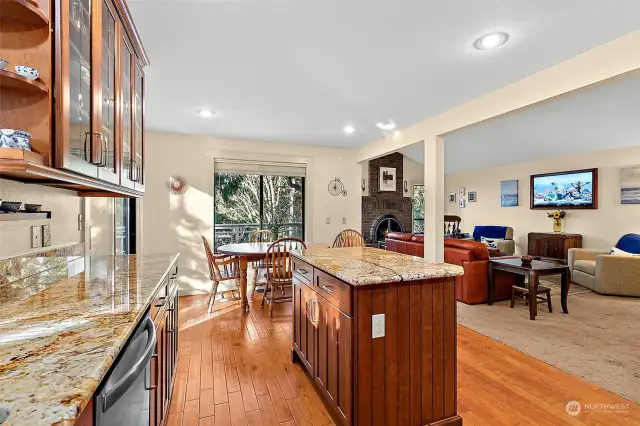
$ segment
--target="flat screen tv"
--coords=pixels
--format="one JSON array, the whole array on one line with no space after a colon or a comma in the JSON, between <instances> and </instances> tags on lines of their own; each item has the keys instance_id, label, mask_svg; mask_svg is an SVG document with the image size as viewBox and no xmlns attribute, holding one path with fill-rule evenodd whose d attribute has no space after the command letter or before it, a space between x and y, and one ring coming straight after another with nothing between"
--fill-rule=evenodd
<instances>
[{"instance_id":1,"label":"flat screen tv","mask_svg":"<svg viewBox=\"0 0 640 426\"><path fill-rule=\"evenodd\" d=\"M579 170L546 174L532 175L530 188L531 200L531 209L597 209L598 181L598 169L587 169L585 170Z\"/></svg>"}]
</instances>

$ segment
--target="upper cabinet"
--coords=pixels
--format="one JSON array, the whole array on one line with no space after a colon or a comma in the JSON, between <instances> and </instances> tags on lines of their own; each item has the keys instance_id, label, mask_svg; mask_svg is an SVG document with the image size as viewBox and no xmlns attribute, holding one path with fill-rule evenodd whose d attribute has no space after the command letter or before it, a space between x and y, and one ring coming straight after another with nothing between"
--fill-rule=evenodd
<instances>
[{"instance_id":1,"label":"upper cabinet","mask_svg":"<svg viewBox=\"0 0 640 426\"><path fill-rule=\"evenodd\" d=\"M149 63L124 0L40 0L40 7L35 8L46 20L50 9L55 19L51 24L45 21L39 50L27 53L25 61L31 57L31 62L40 66L40 77L37 81L43 88L40 102L24 93L12 94L16 99L5 103L5 86L0 78L0 112L15 110L15 104L30 105L29 111L39 118L34 125L34 119L21 119L17 113L6 126L32 133L31 144L32 152L14 149L0 149L0 176L77 190L84 196L141 196L144 192L144 66ZM28 23L19 32L13 27L8 29L14 37L6 40L14 40L18 37L33 38L33 24ZM34 8L34 1L1 0L2 4L13 1L19 6ZM29 44L26 42L17 42L16 49ZM3 22L0 38L6 28Z\"/></svg>"}]
</instances>

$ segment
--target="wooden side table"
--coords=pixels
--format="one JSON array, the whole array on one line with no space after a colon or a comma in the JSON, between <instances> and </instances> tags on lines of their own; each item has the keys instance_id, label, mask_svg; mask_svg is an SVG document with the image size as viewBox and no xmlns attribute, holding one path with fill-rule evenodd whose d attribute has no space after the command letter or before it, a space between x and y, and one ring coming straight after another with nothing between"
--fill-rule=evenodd
<instances>
[{"instance_id":1,"label":"wooden side table","mask_svg":"<svg viewBox=\"0 0 640 426\"><path fill-rule=\"evenodd\" d=\"M568 256L568 250L571 248L582 248L582 234L554 233L542 233L532 232L528 234L528 250L527 254L534 256L539 256L547 258L561 259L566 263Z\"/></svg>"}]
</instances>

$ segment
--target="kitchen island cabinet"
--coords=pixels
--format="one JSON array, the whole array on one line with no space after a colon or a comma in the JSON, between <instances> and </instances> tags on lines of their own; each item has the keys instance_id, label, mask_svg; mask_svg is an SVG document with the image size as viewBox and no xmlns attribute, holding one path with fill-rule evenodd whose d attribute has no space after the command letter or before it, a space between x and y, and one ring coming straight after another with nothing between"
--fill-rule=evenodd
<instances>
[{"instance_id":1,"label":"kitchen island cabinet","mask_svg":"<svg viewBox=\"0 0 640 426\"><path fill-rule=\"evenodd\" d=\"M303 364L338 423L347 426L413 426L434 425L459 426L463 422L457 414L456 387L456 326L455 277L463 274L461 267L372 248L310 248L293 253L294 313L293 359Z\"/></svg>"}]
</instances>

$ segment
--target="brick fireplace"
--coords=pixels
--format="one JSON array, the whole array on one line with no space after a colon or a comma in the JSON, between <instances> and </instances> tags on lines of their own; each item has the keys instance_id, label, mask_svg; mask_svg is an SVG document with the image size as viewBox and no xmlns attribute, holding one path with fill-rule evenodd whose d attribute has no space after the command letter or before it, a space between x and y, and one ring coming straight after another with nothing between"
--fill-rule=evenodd
<instances>
[{"instance_id":1,"label":"brick fireplace","mask_svg":"<svg viewBox=\"0 0 640 426\"><path fill-rule=\"evenodd\" d=\"M412 200L408 197L403 197L403 155L399 153L394 153L369 161L369 167L368 180L369 196L362 196L362 233L366 240L371 243L378 241L381 237L376 233L379 224L382 227L390 226L392 230L395 222L385 219L395 219L405 232L411 232L412 226ZM396 169L396 190L392 192L379 191L379 177L380 167L391 167Z\"/></svg>"}]
</instances>

